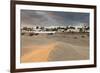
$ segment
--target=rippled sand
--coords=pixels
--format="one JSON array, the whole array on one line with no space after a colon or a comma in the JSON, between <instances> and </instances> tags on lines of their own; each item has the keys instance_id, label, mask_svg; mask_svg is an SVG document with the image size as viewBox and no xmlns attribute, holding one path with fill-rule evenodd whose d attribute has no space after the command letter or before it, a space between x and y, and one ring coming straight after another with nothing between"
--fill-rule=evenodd
<instances>
[{"instance_id":1,"label":"rippled sand","mask_svg":"<svg viewBox=\"0 0 100 73\"><path fill-rule=\"evenodd\" d=\"M21 63L32 62L39 62L54 61L60 61L75 60L82 60L89 59L89 39L87 35L85 34L56 34L52 35L46 35L28 36L24 35L20 38L22 39L21 42L22 43L21 46ZM86 37L81 37L83 35Z\"/></svg>"}]
</instances>

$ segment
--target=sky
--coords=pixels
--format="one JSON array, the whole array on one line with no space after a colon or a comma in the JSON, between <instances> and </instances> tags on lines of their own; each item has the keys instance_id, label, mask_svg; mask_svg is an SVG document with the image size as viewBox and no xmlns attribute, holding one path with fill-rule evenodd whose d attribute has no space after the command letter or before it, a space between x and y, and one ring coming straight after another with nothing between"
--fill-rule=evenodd
<instances>
[{"instance_id":1,"label":"sky","mask_svg":"<svg viewBox=\"0 0 100 73\"><path fill-rule=\"evenodd\" d=\"M75 26L82 25L84 24L88 26L89 24L89 13L84 13L80 12L82 13L76 12L68 12L54 11L46 11L32 10L21 10L21 26L27 25L28 26L66 26L71 25Z\"/></svg>"}]
</instances>

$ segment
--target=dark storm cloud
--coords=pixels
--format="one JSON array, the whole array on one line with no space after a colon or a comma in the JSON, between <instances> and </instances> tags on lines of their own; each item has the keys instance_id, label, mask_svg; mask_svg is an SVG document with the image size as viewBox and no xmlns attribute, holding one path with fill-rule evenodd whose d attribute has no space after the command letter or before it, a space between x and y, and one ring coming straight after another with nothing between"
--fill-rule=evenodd
<instances>
[{"instance_id":1,"label":"dark storm cloud","mask_svg":"<svg viewBox=\"0 0 100 73\"><path fill-rule=\"evenodd\" d=\"M58 26L63 25L61 26L67 25L65 26L69 25L73 25L84 24L89 25L89 13L83 13L69 12L62 12L48 11L42 11L28 10L21 10L21 24L24 25L24 24L28 25L32 25L47 26L52 26L52 25L54 26Z\"/></svg>"}]
</instances>

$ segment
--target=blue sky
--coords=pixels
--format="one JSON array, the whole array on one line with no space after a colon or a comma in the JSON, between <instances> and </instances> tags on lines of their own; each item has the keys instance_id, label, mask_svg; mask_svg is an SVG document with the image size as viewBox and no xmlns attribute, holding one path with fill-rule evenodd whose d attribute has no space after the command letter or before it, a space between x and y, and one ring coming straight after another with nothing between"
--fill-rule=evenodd
<instances>
[{"instance_id":1,"label":"blue sky","mask_svg":"<svg viewBox=\"0 0 100 73\"><path fill-rule=\"evenodd\" d=\"M89 25L89 13L82 13L70 12L66 12L52 11L43 11L29 10L21 10L21 25L29 25L44 26L62 26L75 25L73 26L83 24Z\"/></svg>"}]
</instances>

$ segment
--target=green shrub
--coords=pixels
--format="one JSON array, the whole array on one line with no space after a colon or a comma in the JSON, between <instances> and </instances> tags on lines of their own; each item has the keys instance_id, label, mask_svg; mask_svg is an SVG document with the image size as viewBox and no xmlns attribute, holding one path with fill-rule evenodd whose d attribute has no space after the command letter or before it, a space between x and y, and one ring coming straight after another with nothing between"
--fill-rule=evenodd
<instances>
[{"instance_id":1,"label":"green shrub","mask_svg":"<svg viewBox=\"0 0 100 73\"><path fill-rule=\"evenodd\" d=\"M85 36L83 35L80 37L85 38Z\"/></svg>"},{"instance_id":2,"label":"green shrub","mask_svg":"<svg viewBox=\"0 0 100 73\"><path fill-rule=\"evenodd\" d=\"M75 39L77 39L76 35L74 38Z\"/></svg>"},{"instance_id":3,"label":"green shrub","mask_svg":"<svg viewBox=\"0 0 100 73\"><path fill-rule=\"evenodd\" d=\"M21 35L24 35L26 33L22 32Z\"/></svg>"},{"instance_id":4,"label":"green shrub","mask_svg":"<svg viewBox=\"0 0 100 73\"><path fill-rule=\"evenodd\" d=\"M33 36L34 34L33 33L29 33L29 36Z\"/></svg>"},{"instance_id":5,"label":"green shrub","mask_svg":"<svg viewBox=\"0 0 100 73\"><path fill-rule=\"evenodd\" d=\"M53 33L48 33L48 35L53 35Z\"/></svg>"}]
</instances>

